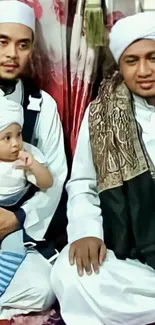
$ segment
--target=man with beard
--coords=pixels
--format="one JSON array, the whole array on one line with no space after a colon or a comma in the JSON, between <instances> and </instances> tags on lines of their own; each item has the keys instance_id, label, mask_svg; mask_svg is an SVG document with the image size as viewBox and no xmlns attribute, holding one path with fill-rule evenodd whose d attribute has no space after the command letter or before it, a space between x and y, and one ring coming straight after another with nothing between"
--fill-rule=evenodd
<instances>
[{"instance_id":1,"label":"man with beard","mask_svg":"<svg viewBox=\"0 0 155 325\"><path fill-rule=\"evenodd\" d=\"M9 319L12 315L16 314L28 313L32 311L38 311L47 309L55 299L52 288L49 284L49 277L52 266L49 261L38 252L42 247L44 243L43 239L52 218L59 203L64 182L67 174L66 159L64 151L63 134L55 101L48 94L36 87L30 78L25 77L27 68L31 60L35 35L35 18L33 9L21 2L20 1L0 1L0 87L9 99L21 104L24 110L23 140L37 146L43 154L47 163L47 167L53 176L54 182L53 186L46 191L39 191L28 183L26 193L11 210L0 207L0 240L3 240L9 234L14 232L19 229L23 229L25 246L27 250L26 256L5 292L0 298L0 305L1 309L0 316L1 319ZM1 283L11 270L8 260L4 259L0 269Z\"/></svg>"}]
</instances>

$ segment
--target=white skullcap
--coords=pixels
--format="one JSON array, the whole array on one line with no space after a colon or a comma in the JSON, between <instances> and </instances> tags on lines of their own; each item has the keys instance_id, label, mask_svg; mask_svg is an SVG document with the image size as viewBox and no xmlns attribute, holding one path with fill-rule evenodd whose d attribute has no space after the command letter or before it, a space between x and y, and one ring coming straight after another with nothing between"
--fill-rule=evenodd
<instances>
[{"instance_id":1,"label":"white skullcap","mask_svg":"<svg viewBox=\"0 0 155 325\"><path fill-rule=\"evenodd\" d=\"M10 100L5 97L3 92L4 91L0 90L0 132L4 130L9 126L14 123L16 123L20 125L22 129L24 121L23 111L23 107L19 104Z\"/></svg>"},{"instance_id":2,"label":"white skullcap","mask_svg":"<svg viewBox=\"0 0 155 325\"><path fill-rule=\"evenodd\" d=\"M110 49L114 57L116 62L118 63L121 56L127 47L137 40L144 39L155 40L155 12L144 12L123 18L116 22L116 24L112 27L110 35Z\"/></svg>"},{"instance_id":3,"label":"white skullcap","mask_svg":"<svg viewBox=\"0 0 155 325\"><path fill-rule=\"evenodd\" d=\"M34 10L27 5L19 1L13 0L9 0L3 1L4 0L0 1L0 23L15 23L24 25L28 27L34 32L35 32L35 17Z\"/></svg>"}]
</instances>

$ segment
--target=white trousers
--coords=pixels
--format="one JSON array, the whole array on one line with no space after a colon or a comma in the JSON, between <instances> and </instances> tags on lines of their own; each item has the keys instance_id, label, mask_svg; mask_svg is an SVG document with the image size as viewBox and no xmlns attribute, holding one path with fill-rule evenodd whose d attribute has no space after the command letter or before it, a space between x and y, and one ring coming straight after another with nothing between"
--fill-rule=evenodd
<instances>
[{"instance_id":1,"label":"white trousers","mask_svg":"<svg viewBox=\"0 0 155 325\"><path fill-rule=\"evenodd\" d=\"M94 274L90 276L85 274L83 277L79 277L77 273L76 266L70 266L68 259L68 245L61 253L52 270L51 275L51 282L55 293L60 303L62 317L67 325L77 325L81 324L98 325L145 325L155 322L155 272L152 268L142 264L138 261L129 260L123 261L116 259L116 258L112 251L108 251L106 259L101 268L99 275Z\"/></svg>"},{"instance_id":2,"label":"white trousers","mask_svg":"<svg viewBox=\"0 0 155 325\"><path fill-rule=\"evenodd\" d=\"M41 255L35 250L31 251L27 255L25 259L17 271L9 286L5 292L0 299L0 319L10 319L14 315L23 314L27 314L32 311L35 312L48 309L51 306L55 299L55 296L52 290L50 280L50 276L52 265Z\"/></svg>"}]
</instances>

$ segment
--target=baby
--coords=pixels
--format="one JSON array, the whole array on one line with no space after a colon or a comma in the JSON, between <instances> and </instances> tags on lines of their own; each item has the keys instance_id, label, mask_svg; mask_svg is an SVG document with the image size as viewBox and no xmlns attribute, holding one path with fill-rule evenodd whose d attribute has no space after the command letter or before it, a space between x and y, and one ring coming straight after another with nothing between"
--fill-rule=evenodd
<instances>
[{"instance_id":1,"label":"baby","mask_svg":"<svg viewBox=\"0 0 155 325\"><path fill-rule=\"evenodd\" d=\"M13 211L19 205L20 207L20 201L29 189L31 183L32 183L42 190L46 190L52 186L53 182L52 176L45 164L45 159L39 149L29 144L23 142L22 137L22 129L24 120L23 115L23 110L22 106L7 99L1 91L0 96L0 207ZM23 242L23 231L19 230L6 236L1 243L0 260L0 296L4 293L13 277L26 255L26 249Z\"/></svg>"}]
</instances>

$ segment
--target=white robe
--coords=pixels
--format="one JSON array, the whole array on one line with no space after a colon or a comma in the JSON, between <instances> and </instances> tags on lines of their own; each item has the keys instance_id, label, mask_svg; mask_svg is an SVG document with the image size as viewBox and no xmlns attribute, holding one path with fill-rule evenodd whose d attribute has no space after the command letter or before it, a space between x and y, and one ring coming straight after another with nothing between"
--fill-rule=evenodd
<instances>
[{"instance_id":1,"label":"white robe","mask_svg":"<svg viewBox=\"0 0 155 325\"><path fill-rule=\"evenodd\" d=\"M55 212L61 197L63 187L67 173L67 168L66 159L64 151L64 144L62 128L57 110L57 106L53 98L42 90L42 96L43 100L40 113L37 118L36 124L34 129L33 138L38 140L38 147L44 156L48 167L52 174L54 179L54 186L45 192L39 191L22 206L26 214L24 226L28 235L37 240L43 239L49 224ZM9 319L13 315L17 314L28 313L31 311L38 311L46 309L51 305L55 298L49 278L52 266L49 262L33 249L32 248L27 256L19 268L15 276L6 291L0 299L0 319ZM7 97L21 103L22 103L23 97L23 87L21 82L18 82L15 92Z\"/></svg>"},{"instance_id":2,"label":"white robe","mask_svg":"<svg viewBox=\"0 0 155 325\"><path fill-rule=\"evenodd\" d=\"M76 266L69 266L68 254L69 244L61 253L52 270L51 277L53 288L60 302L62 317L67 325L77 325L81 324L98 325L145 325L155 322L155 272L152 268L137 261L128 259L124 261L117 259L112 251L108 250L106 259L100 269L99 275L94 274L90 276L86 275L79 277L77 273ZM88 123L89 107L88 107L81 127L74 159L71 179L68 183L67 188L69 196L68 203L68 217L69 221L68 228L68 238L70 243L83 237L92 236L104 239L102 224L102 217L99 198L97 194L97 186L95 169L93 164L90 144ZM139 97L135 97L136 103L136 119L140 122L143 129L143 139L149 154L151 158L155 157L155 128L153 122L155 118L155 110L151 107L143 100ZM145 128L146 124L147 119L147 129Z\"/></svg>"}]
</instances>

